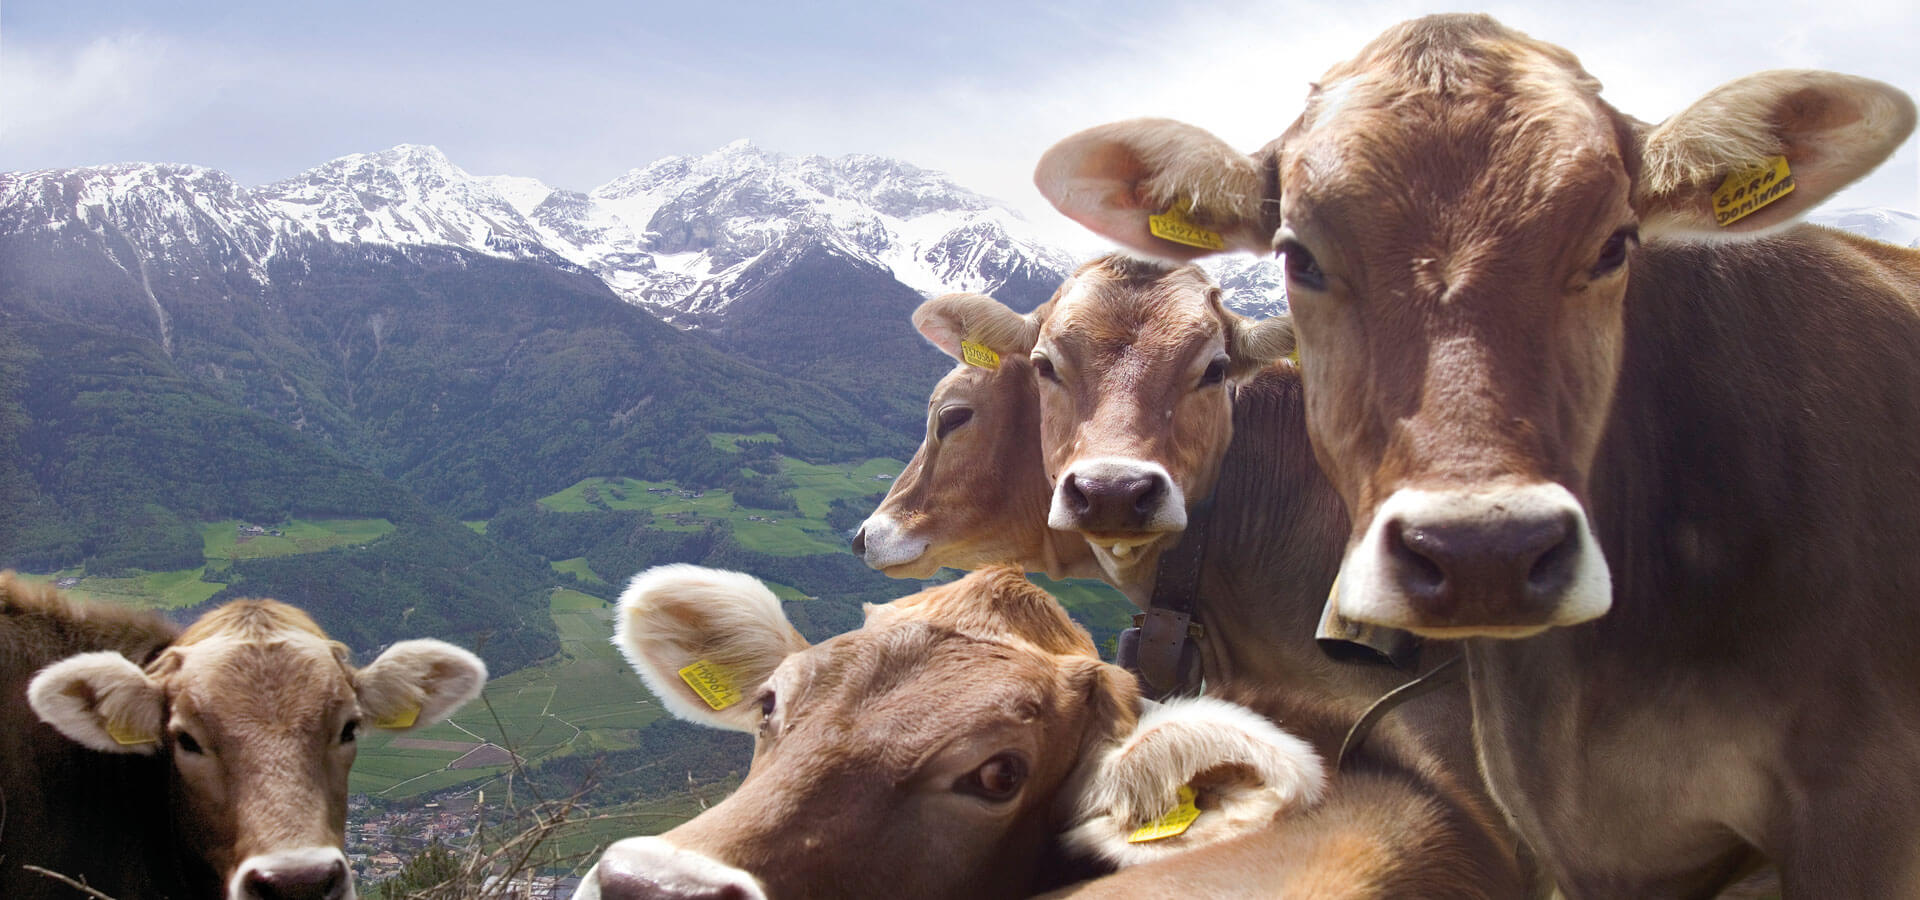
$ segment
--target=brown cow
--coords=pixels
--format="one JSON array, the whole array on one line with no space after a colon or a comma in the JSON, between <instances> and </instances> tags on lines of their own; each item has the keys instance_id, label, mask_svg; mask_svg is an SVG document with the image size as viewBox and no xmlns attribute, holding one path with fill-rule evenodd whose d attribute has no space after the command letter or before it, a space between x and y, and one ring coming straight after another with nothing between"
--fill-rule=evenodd
<instances>
[{"instance_id":1,"label":"brown cow","mask_svg":"<svg viewBox=\"0 0 1920 900\"><path fill-rule=\"evenodd\" d=\"M156 615L74 602L0 571L0 673L6 725L0 731L0 791L6 814L0 825L0 897L73 897L76 892L22 866L31 865L66 875L120 900L154 897L225 897L229 900L340 900L356 896L343 851L348 773L360 727L411 728L435 722L477 694L485 679L485 666L471 653L436 640L402 641L358 671L347 664L345 647L328 639L304 612L270 600L242 600L221 606L181 633Z\"/></svg>"},{"instance_id":2,"label":"brown cow","mask_svg":"<svg viewBox=\"0 0 1920 900\"><path fill-rule=\"evenodd\" d=\"M685 719L758 734L753 767L738 791L718 806L663 836L619 841L604 855L577 898L835 896L936 898L1022 896L1057 879L1059 844L1112 865L1143 865L1152 873L1196 848L1230 842L1261 863L1239 890L1263 896L1512 896L1516 879L1475 800L1396 734L1385 730L1328 785L1326 766L1353 714L1275 697L1258 700L1294 733L1236 703L1200 697L1142 709L1130 675L1099 660L1089 638L1047 595L1010 569L993 568L868 611L865 627L809 648L786 620L775 597L749 576L682 565L657 568L638 575L621 600L616 639L662 704ZM1181 785L1192 787L1200 813L1185 833L1157 841L1129 843L1133 831L1169 810ZM1281 850L1318 845L1338 852L1292 855ZM1349 875L1337 894L1319 889ZM1097 881L1080 890L1106 894Z\"/></svg>"},{"instance_id":3,"label":"brown cow","mask_svg":"<svg viewBox=\"0 0 1920 900\"><path fill-rule=\"evenodd\" d=\"M1085 542L1076 535L1046 528L1049 487L1038 444L1039 410L1031 366L1023 352L1002 354L989 366L962 363L941 379L930 396L927 429L922 445L853 538L852 551L872 567L893 577L926 578L943 566L969 570L998 563L1014 563L1052 578L1099 577L1101 572ZM931 304L924 304L914 315L915 324L933 344L961 361L966 334L954 333L948 325L960 315L930 315ZM989 298L978 298L984 308L1000 306Z\"/></svg>"},{"instance_id":4,"label":"brown cow","mask_svg":"<svg viewBox=\"0 0 1920 900\"><path fill-rule=\"evenodd\" d=\"M1207 252L1154 236L1152 220L1177 203L1177 218L1231 248L1285 252L1317 453L1355 519L1335 605L1345 615L1435 635L1533 639L1468 642L1478 741L1491 787L1572 896L1676 896L1708 892L1764 856L1778 862L1788 896L1920 896L1920 693L1920 605L1920 254L1790 221L1884 159L1914 128L1913 102L1885 84L1821 72L1771 72L1730 83L1667 122L1651 127L1613 111L1571 54L1476 16L1438 16L1395 27L1321 81L1296 125L1251 159L1197 129L1163 121L1122 122L1070 137L1043 158L1035 179L1059 208L1092 228L1147 252L1184 259Z\"/></svg>"}]
</instances>

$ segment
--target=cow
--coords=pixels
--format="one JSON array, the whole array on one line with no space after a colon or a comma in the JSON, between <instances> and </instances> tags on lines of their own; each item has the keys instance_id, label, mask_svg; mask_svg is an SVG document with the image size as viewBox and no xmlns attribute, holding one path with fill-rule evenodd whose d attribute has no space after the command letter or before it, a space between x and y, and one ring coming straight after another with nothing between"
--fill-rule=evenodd
<instances>
[{"instance_id":1,"label":"cow","mask_svg":"<svg viewBox=\"0 0 1920 900\"><path fill-rule=\"evenodd\" d=\"M210 611L183 631L154 613L73 601L48 588L0 571L0 681L5 728L0 728L0 895L12 899L78 897L73 889L26 866L53 872L120 900L168 897L224 897L228 900L351 900L356 892L343 850L348 776L362 728L405 730L433 723L475 696L486 680L484 663L467 651L436 640L403 640L357 671L304 611L270 600L237 600Z\"/></svg>"},{"instance_id":2,"label":"cow","mask_svg":"<svg viewBox=\"0 0 1920 900\"><path fill-rule=\"evenodd\" d=\"M1434 16L1394 27L1317 83L1299 120L1252 157L1191 126L1158 119L1116 123L1068 137L1041 158L1035 182L1066 215L1137 251L1182 261L1225 249L1283 253L1303 366L1312 446L1353 519L1332 609L1359 620L1465 641L1478 749L1494 794L1569 896L1700 896L1768 858L1778 865L1786 896L1920 896L1920 692L1920 603L1920 253L1793 221L1880 162L1913 131L1914 103L1887 84L1832 73L1779 70L1732 81L1658 126L1616 112L1571 53L1478 16Z\"/></svg>"},{"instance_id":3,"label":"cow","mask_svg":"<svg viewBox=\"0 0 1920 900\"><path fill-rule=\"evenodd\" d=\"M1056 531L1045 526L1049 489L1039 447L1039 411L1031 367L1023 352L957 366L937 383L929 399L927 427L922 444L892 485L880 506L858 527L851 549L871 567L896 578L929 578L942 566L968 570L1010 562L1055 579L1100 577L1102 573L1086 543L1073 533ZM925 303L914 315L915 324L939 348L962 360L964 335L944 330L944 317L931 316Z\"/></svg>"},{"instance_id":4,"label":"cow","mask_svg":"<svg viewBox=\"0 0 1920 900\"><path fill-rule=\"evenodd\" d=\"M1480 804L1399 732L1385 728L1335 772L1333 761L1354 711L1277 696L1247 695L1268 717L1217 697L1144 705L1129 673L1100 661L1091 640L1046 593L1009 567L994 567L866 611L864 627L810 647L788 622L775 595L747 575L673 564L638 574L620 598L615 640L663 706L685 720L757 734L752 768L734 795L664 836L625 839L610 846L575 896L580 899L808 896L1013 897L1055 884L1081 858L1101 867L1135 866L1166 881L1202 874L1177 863L1185 854L1214 846L1244 866L1237 892L1274 897L1509 897L1516 879ZM1178 834L1142 842L1136 833L1176 808L1184 786L1199 814ZM1112 896L1097 880L1074 889L1079 896Z\"/></svg>"}]
</instances>

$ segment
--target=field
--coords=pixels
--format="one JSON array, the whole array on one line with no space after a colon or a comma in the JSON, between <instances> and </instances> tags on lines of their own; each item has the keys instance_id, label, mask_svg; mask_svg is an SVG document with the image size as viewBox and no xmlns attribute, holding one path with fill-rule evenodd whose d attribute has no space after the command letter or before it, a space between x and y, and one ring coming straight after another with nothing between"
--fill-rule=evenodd
<instances>
[{"instance_id":1,"label":"field","mask_svg":"<svg viewBox=\"0 0 1920 900\"><path fill-rule=\"evenodd\" d=\"M490 681L481 697L447 721L401 735L374 732L363 739L349 790L398 799L458 785L485 781L507 771L505 764L453 769L448 767L470 750L490 743L510 751L529 764L561 754L633 747L633 733L663 715L611 642L611 610L600 599L566 589L555 589L549 607L563 647L559 657ZM420 746L426 742L445 742L444 748Z\"/></svg>"},{"instance_id":2,"label":"field","mask_svg":"<svg viewBox=\"0 0 1920 900\"><path fill-rule=\"evenodd\" d=\"M85 600L116 603L140 608L167 609L191 606L204 602L224 588L224 584L202 580L209 571L219 572L236 560L291 555L370 543L392 532L396 526L384 519L298 519L261 526L230 519L200 526L207 564L196 568L161 572L145 572L119 577L90 576L80 567L43 575L21 574L24 580L58 584L71 596ZM261 534L242 534L242 528L255 527Z\"/></svg>"},{"instance_id":3,"label":"field","mask_svg":"<svg viewBox=\"0 0 1920 900\"><path fill-rule=\"evenodd\" d=\"M885 457L841 464L820 465L780 456L781 471L796 485L790 492L801 512L754 509L737 505L731 492L716 490L694 493L671 483L615 477L590 477L537 501L545 509L556 512L587 512L597 510L646 510L652 514L651 528L664 531L696 531L715 521L730 522L735 539L746 548L771 555L792 556L844 552L848 538L824 521L833 500L860 498L885 490L905 464ZM757 436L729 435L729 439L749 440Z\"/></svg>"}]
</instances>

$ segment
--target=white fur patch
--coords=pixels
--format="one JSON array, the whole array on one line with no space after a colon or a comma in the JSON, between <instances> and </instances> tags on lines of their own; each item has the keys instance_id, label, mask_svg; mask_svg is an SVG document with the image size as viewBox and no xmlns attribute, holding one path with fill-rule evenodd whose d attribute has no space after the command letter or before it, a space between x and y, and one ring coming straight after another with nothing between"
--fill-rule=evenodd
<instances>
[{"instance_id":1,"label":"white fur patch","mask_svg":"<svg viewBox=\"0 0 1920 900\"><path fill-rule=\"evenodd\" d=\"M882 571L911 563L925 554L930 545L926 537L908 535L893 517L883 512L876 512L862 523L861 529L864 535L864 550L863 561L871 568Z\"/></svg>"},{"instance_id":2,"label":"white fur patch","mask_svg":"<svg viewBox=\"0 0 1920 900\"><path fill-rule=\"evenodd\" d=\"M1172 701L1147 709L1132 734L1083 765L1075 781L1080 785L1074 826L1063 836L1069 847L1124 867L1161 858L1266 827L1280 811L1317 803L1328 779L1322 759L1306 741L1281 729L1270 720L1245 707L1212 698L1191 698ZM1131 845L1126 839L1139 826L1174 808L1177 788L1204 772L1225 767L1242 769L1249 783L1229 784L1183 835Z\"/></svg>"},{"instance_id":3,"label":"white fur patch","mask_svg":"<svg viewBox=\"0 0 1920 900\"><path fill-rule=\"evenodd\" d=\"M243 861L227 882L226 900L254 900L257 895L255 888L248 885L248 879L258 873L269 878L273 872L287 873L302 870L324 870L336 866L343 879L341 885L343 892L337 896L337 900L356 900L357 894L351 870L344 854L340 848L323 846L297 849L253 856Z\"/></svg>"},{"instance_id":4,"label":"white fur patch","mask_svg":"<svg viewBox=\"0 0 1920 900\"><path fill-rule=\"evenodd\" d=\"M445 718L479 695L488 677L486 666L477 655L447 642L429 639L399 641L353 676L360 707L373 723L396 720L407 723L392 730L402 730L426 726Z\"/></svg>"},{"instance_id":5,"label":"white fur patch","mask_svg":"<svg viewBox=\"0 0 1920 900\"><path fill-rule=\"evenodd\" d=\"M735 896L743 900L765 900L766 894L759 882L749 873L696 852L680 849L661 837L636 837L619 841L610 846L584 879L572 900L600 900L605 895L603 888L621 891L621 896Z\"/></svg>"},{"instance_id":6,"label":"white fur patch","mask_svg":"<svg viewBox=\"0 0 1920 900\"><path fill-rule=\"evenodd\" d=\"M103 752L154 754L162 726L162 689L130 660L115 651L81 653L43 668L30 682L27 691L30 705L40 719L81 745ZM123 743L114 736L140 742Z\"/></svg>"},{"instance_id":7,"label":"white fur patch","mask_svg":"<svg viewBox=\"0 0 1920 900\"><path fill-rule=\"evenodd\" d=\"M748 732L757 727L759 708L747 701L717 711L699 700L678 674L682 667L703 659L733 674L740 693L750 698L783 659L807 646L786 617L776 596L751 575L684 564L654 567L635 576L619 600L613 640L653 694L678 718L715 727Z\"/></svg>"}]
</instances>

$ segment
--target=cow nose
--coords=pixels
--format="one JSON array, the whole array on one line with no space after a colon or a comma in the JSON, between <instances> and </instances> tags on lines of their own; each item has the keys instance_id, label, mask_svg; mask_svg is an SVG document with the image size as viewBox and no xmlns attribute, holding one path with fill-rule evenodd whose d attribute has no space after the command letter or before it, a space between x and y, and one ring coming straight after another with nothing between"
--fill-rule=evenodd
<instances>
[{"instance_id":1,"label":"cow nose","mask_svg":"<svg viewBox=\"0 0 1920 900\"><path fill-rule=\"evenodd\" d=\"M1515 612L1540 607L1565 593L1574 581L1579 552L1579 523L1574 512L1554 509L1540 514L1446 521L1412 522L1398 519L1387 522L1386 538L1393 578L1416 610L1436 619L1449 619L1461 615L1503 610Z\"/></svg>"},{"instance_id":2,"label":"cow nose","mask_svg":"<svg viewBox=\"0 0 1920 900\"><path fill-rule=\"evenodd\" d=\"M240 879L241 897L245 900L345 900L350 894L352 881L344 860L336 855L332 859L317 861L307 858L278 863L270 859L251 862Z\"/></svg>"},{"instance_id":3,"label":"cow nose","mask_svg":"<svg viewBox=\"0 0 1920 900\"><path fill-rule=\"evenodd\" d=\"M680 849L660 838L632 838L610 845L576 898L589 896L588 886L597 892L598 900L765 900L765 894L752 875L699 853Z\"/></svg>"},{"instance_id":4,"label":"cow nose","mask_svg":"<svg viewBox=\"0 0 1920 900\"><path fill-rule=\"evenodd\" d=\"M1157 510L1168 494L1166 479L1158 473L1149 471L1105 477L1095 477L1069 473L1063 479L1061 489L1068 510L1082 521L1082 527L1091 530L1132 530L1140 528Z\"/></svg>"},{"instance_id":5,"label":"cow nose","mask_svg":"<svg viewBox=\"0 0 1920 900\"><path fill-rule=\"evenodd\" d=\"M851 540L851 550L854 555L864 558L866 553L866 528L864 522Z\"/></svg>"}]
</instances>

